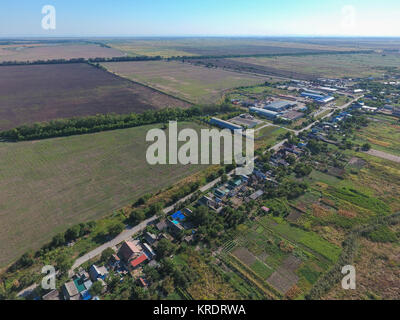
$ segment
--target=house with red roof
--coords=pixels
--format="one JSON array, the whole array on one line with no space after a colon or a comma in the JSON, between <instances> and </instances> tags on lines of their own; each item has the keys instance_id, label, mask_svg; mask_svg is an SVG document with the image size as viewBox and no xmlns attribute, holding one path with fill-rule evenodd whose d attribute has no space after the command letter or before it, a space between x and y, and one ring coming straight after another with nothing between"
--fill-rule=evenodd
<instances>
[{"instance_id":1,"label":"house with red roof","mask_svg":"<svg viewBox=\"0 0 400 320\"><path fill-rule=\"evenodd\" d=\"M148 258L143 252L141 255L134 259L135 260L130 261L129 265L133 270L137 268L142 265L142 263L148 260Z\"/></svg>"}]
</instances>

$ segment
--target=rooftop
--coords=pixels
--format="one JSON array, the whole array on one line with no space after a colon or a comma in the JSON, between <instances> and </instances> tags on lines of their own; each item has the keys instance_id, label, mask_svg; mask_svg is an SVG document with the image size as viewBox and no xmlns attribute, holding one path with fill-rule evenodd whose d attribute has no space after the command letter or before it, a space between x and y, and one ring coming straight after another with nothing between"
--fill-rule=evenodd
<instances>
[{"instance_id":1,"label":"rooftop","mask_svg":"<svg viewBox=\"0 0 400 320\"><path fill-rule=\"evenodd\" d=\"M133 260L130 262L131 266L135 268L136 267L148 259L146 255L144 254L141 255L137 258Z\"/></svg>"}]
</instances>

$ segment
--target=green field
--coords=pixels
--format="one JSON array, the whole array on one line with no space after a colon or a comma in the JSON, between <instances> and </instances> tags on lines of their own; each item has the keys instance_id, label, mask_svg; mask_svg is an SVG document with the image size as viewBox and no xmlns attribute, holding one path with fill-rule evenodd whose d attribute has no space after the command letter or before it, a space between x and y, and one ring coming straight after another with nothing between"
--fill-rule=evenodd
<instances>
[{"instance_id":1,"label":"green field","mask_svg":"<svg viewBox=\"0 0 400 320\"><path fill-rule=\"evenodd\" d=\"M340 78L345 77L357 77L380 76L385 73L385 68L400 70L400 62L397 56L393 55L371 54L347 54L331 55L293 56L285 56L262 58L235 58L234 60L251 64L269 67L276 69L291 71L318 77Z\"/></svg>"},{"instance_id":2,"label":"green field","mask_svg":"<svg viewBox=\"0 0 400 320\"><path fill-rule=\"evenodd\" d=\"M263 83L268 79L265 77L253 76L224 70L207 68L179 62L175 61L154 61L144 62L128 62L106 63L103 64L108 70L118 75L146 85L185 100L195 103L212 103L216 102L222 97L224 92L235 87L255 85Z\"/></svg>"},{"instance_id":3,"label":"green field","mask_svg":"<svg viewBox=\"0 0 400 320\"><path fill-rule=\"evenodd\" d=\"M48 241L56 234L80 222L99 218L131 203L143 194L156 191L178 182L181 179L205 168L205 166L149 166L145 157L148 144L144 141L148 130L162 125L148 126L77 136L19 143L0 143L0 253L0 265L5 265L18 257L29 249L36 249ZM198 125L186 122L182 126L200 129Z\"/></svg>"},{"instance_id":4,"label":"green field","mask_svg":"<svg viewBox=\"0 0 400 320\"><path fill-rule=\"evenodd\" d=\"M255 145L256 149L263 148L270 146L277 142L279 136L283 135L289 131L284 128L275 126L267 126L255 132Z\"/></svg>"}]
</instances>

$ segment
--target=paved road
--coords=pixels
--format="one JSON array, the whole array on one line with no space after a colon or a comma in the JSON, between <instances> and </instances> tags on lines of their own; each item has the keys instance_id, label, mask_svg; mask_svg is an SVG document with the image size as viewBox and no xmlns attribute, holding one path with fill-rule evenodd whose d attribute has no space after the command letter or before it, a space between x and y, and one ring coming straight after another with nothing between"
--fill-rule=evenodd
<instances>
[{"instance_id":1,"label":"paved road","mask_svg":"<svg viewBox=\"0 0 400 320\"><path fill-rule=\"evenodd\" d=\"M24 289L17 294L17 297L26 297L30 295L38 286L39 285L35 283L30 286Z\"/></svg>"},{"instance_id":2,"label":"paved road","mask_svg":"<svg viewBox=\"0 0 400 320\"><path fill-rule=\"evenodd\" d=\"M395 162L400 163L400 157L395 155L390 154L382 151L371 149L371 150L364 152L370 155L374 156L387 160Z\"/></svg>"},{"instance_id":3,"label":"paved road","mask_svg":"<svg viewBox=\"0 0 400 320\"><path fill-rule=\"evenodd\" d=\"M144 230L147 226L153 223L157 220L157 216L154 216L142 222L136 226L126 230L119 235L115 238L108 242L100 246L86 254L78 258L74 263L69 273L72 274L73 270L91 259L99 255L108 248L111 248L126 240L127 240L137 233Z\"/></svg>"},{"instance_id":4,"label":"paved road","mask_svg":"<svg viewBox=\"0 0 400 320\"><path fill-rule=\"evenodd\" d=\"M70 275L73 274L73 270L77 268L82 265L82 264L99 255L105 250L116 246L122 242L129 239L134 235L144 230L148 225L153 223L157 220L157 216L153 216L136 226L126 230L112 240L100 246L88 253L77 259L74 263L69 273ZM176 202L178 203L164 209L163 212L167 214L173 211L177 204L181 203L192 197L193 193ZM218 178L213 181L200 188L200 192L205 192L213 187L221 181L221 178ZM268 150L278 150L288 140L283 140L272 147ZM315 124L313 123L306 127L297 131L293 131L297 135L301 132L308 130ZM351 105L353 102L358 100L360 98L357 98L345 105L335 109L344 109ZM322 118L319 120L329 117L335 112L333 111ZM234 174L235 169L228 174L229 177ZM268 124L263 127L272 125L273 124ZM262 126L259 130L263 128ZM253 161L257 158L255 157Z\"/></svg>"}]
</instances>

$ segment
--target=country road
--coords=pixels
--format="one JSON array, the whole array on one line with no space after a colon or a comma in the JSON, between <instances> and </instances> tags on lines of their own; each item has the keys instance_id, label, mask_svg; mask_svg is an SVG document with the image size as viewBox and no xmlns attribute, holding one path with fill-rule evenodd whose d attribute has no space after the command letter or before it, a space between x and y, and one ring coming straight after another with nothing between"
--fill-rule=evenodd
<instances>
[{"instance_id":1,"label":"country road","mask_svg":"<svg viewBox=\"0 0 400 320\"><path fill-rule=\"evenodd\" d=\"M400 157L392 154L387 153L382 151L371 149L371 150L364 152L366 153L373 156L381 158L387 160L395 162L400 163Z\"/></svg>"}]
</instances>

